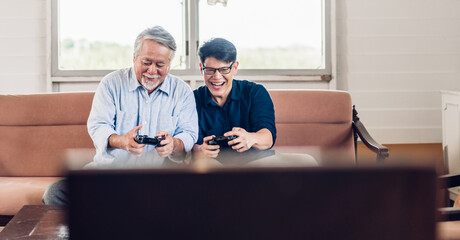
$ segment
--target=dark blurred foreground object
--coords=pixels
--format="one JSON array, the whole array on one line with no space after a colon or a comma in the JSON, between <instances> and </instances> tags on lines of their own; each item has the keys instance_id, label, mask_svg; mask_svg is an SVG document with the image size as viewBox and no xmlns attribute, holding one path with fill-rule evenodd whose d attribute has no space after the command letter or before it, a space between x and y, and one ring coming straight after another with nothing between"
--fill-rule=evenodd
<instances>
[{"instance_id":1,"label":"dark blurred foreground object","mask_svg":"<svg viewBox=\"0 0 460 240\"><path fill-rule=\"evenodd\" d=\"M435 240L436 197L437 177L434 169L426 167L396 167L386 166L333 168L329 167L301 168L297 167L269 168L242 167L222 168L191 168L136 170L79 170L69 172L70 203L68 216L71 239L255 239L352 239Z\"/></svg>"}]
</instances>

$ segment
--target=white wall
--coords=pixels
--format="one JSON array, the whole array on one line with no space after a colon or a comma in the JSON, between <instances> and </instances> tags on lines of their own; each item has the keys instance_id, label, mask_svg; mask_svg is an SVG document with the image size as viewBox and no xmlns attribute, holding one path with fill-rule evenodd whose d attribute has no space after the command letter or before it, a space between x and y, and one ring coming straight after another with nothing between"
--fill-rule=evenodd
<instances>
[{"instance_id":1,"label":"white wall","mask_svg":"<svg viewBox=\"0 0 460 240\"><path fill-rule=\"evenodd\" d=\"M360 117L374 137L381 143L402 143L441 142L441 100L439 89L460 90L460 0L336 0L337 22L337 88L350 91L353 99L353 103L357 105ZM47 30L48 0L0 0L0 94L40 93L52 88L47 82ZM306 84L295 82L287 84L262 82L270 88L297 88L301 87L328 88L323 83ZM68 83L60 85L60 91L92 89L97 85L93 83L78 84Z\"/></svg>"},{"instance_id":2,"label":"white wall","mask_svg":"<svg viewBox=\"0 0 460 240\"><path fill-rule=\"evenodd\" d=\"M337 15L338 87L350 91L354 102L357 106L361 118L375 138L384 143L405 143L442 142L441 119L441 98L439 90L443 89L460 90L460 0L388 0L384 1L368 0L337 0Z\"/></svg>"},{"instance_id":3,"label":"white wall","mask_svg":"<svg viewBox=\"0 0 460 240\"><path fill-rule=\"evenodd\" d=\"M44 92L47 90L46 79L47 68L46 59L46 39L47 31L46 20L47 15L46 0L0 0L0 94L7 94L32 93Z\"/></svg>"}]
</instances>

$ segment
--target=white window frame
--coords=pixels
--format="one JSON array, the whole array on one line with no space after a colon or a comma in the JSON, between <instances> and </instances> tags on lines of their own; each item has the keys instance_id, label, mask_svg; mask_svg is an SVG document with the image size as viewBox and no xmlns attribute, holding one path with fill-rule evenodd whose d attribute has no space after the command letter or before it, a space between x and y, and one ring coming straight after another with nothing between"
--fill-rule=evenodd
<instances>
[{"instance_id":1,"label":"white window frame","mask_svg":"<svg viewBox=\"0 0 460 240\"><path fill-rule=\"evenodd\" d=\"M331 89L335 89L336 64L335 49L335 0L324 0L324 6L323 22L324 30L323 32L325 41L325 69L239 69L238 74L241 77L245 76L252 77L268 81L283 79L287 81L298 81L329 82ZM49 76L51 84L62 82L98 82L104 76L114 70L60 70L58 67L58 28L59 24L58 7L59 0L51 0L50 13L51 17L50 30L50 43L51 47L50 52L50 68ZM186 43L186 48L188 53L186 56L186 70L171 70L172 74L185 78L192 82L201 80L198 65L199 61L196 55L199 41L198 37L199 27L198 21L199 7L198 0L184 0L185 9L184 15L186 21L184 34Z\"/></svg>"}]
</instances>

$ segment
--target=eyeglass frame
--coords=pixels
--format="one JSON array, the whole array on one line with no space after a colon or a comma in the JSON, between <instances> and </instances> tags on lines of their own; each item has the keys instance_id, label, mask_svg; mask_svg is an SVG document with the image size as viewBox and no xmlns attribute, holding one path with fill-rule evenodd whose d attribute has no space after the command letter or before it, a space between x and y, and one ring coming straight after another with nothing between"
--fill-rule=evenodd
<instances>
[{"instance_id":1,"label":"eyeglass frame","mask_svg":"<svg viewBox=\"0 0 460 240\"><path fill-rule=\"evenodd\" d=\"M217 70L220 74L225 75L226 75L230 73L235 62L232 62L230 66L228 67L214 68L210 67L206 67L203 62L203 67L202 69L204 74L209 75L213 75ZM223 70L221 69L225 69L227 68L229 69L228 72L224 73L220 72ZM211 70L211 68L213 72L210 74L205 72L208 71L205 69Z\"/></svg>"}]
</instances>

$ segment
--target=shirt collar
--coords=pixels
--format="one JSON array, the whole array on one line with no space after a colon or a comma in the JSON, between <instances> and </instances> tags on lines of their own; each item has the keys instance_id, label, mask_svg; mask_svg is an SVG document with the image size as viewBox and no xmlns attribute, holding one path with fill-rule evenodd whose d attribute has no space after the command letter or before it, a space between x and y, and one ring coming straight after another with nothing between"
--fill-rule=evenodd
<instances>
[{"instance_id":1,"label":"shirt collar","mask_svg":"<svg viewBox=\"0 0 460 240\"><path fill-rule=\"evenodd\" d=\"M134 91L138 88L143 86L138 82L135 72L134 67L131 67L130 71L129 72L129 91Z\"/></svg>"},{"instance_id":2,"label":"shirt collar","mask_svg":"<svg viewBox=\"0 0 460 240\"><path fill-rule=\"evenodd\" d=\"M169 95L171 87L170 88L171 82L171 76L172 75L168 74L161 85L157 88L157 90L161 91L167 94L168 95Z\"/></svg>"},{"instance_id":3,"label":"shirt collar","mask_svg":"<svg viewBox=\"0 0 460 240\"><path fill-rule=\"evenodd\" d=\"M140 87L140 88L144 88L143 87L139 82L137 79L135 72L134 67L131 67L131 69L129 79L129 91L134 91ZM171 78L170 74L168 74L161 85L156 89L169 95L171 81L170 78Z\"/></svg>"}]
</instances>

